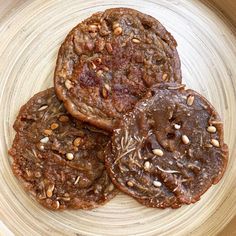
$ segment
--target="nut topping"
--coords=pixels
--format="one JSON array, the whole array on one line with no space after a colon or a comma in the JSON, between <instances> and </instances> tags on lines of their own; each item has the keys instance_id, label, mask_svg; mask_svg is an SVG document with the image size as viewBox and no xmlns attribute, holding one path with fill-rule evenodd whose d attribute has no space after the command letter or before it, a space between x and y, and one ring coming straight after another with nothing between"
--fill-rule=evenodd
<instances>
[{"instance_id":1,"label":"nut topping","mask_svg":"<svg viewBox=\"0 0 236 236\"><path fill-rule=\"evenodd\" d=\"M97 76L99 77L103 76L103 71L102 70L98 70L96 73Z\"/></svg>"},{"instance_id":2,"label":"nut topping","mask_svg":"<svg viewBox=\"0 0 236 236\"><path fill-rule=\"evenodd\" d=\"M104 88L106 87L102 88L102 96L105 98L109 97L108 96L108 92L106 88Z\"/></svg>"},{"instance_id":3,"label":"nut topping","mask_svg":"<svg viewBox=\"0 0 236 236\"><path fill-rule=\"evenodd\" d=\"M215 139L211 139L211 144L216 147L220 147L219 141Z\"/></svg>"},{"instance_id":4,"label":"nut topping","mask_svg":"<svg viewBox=\"0 0 236 236\"><path fill-rule=\"evenodd\" d=\"M208 126L207 131L210 133L215 133L216 131L216 127L214 126Z\"/></svg>"},{"instance_id":5,"label":"nut topping","mask_svg":"<svg viewBox=\"0 0 236 236\"><path fill-rule=\"evenodd\" d=\"M98 28L98 26L93 24L91 25L89 25L88 30L91 32L97 32Z\"/></svg>"},{"instance_id":6,"label":"nut topping","mask_svg":"<svg viewBox=\"0 0 236 236\"><path fill-rule=\"evenodd\" d=\"M67 152L66 157L68 160L73 160L74 156L72 153L68 153Z\"/></svg>"},{"instance_id":7,"label":"nut topping","mask_svg":"<svg viewBox=\"0 0 236 236\"><path fill-rule=\"evenodd\" d=\"M178 124L174 124L174 128L177 130L179 130L181 127L182 126Z\"/></svg>"},{"instance_id":8,"label":"nut topping","mask_svg":"<svg viewBox=\"0 0 236 236\"><path fill-rule=\"evenodd\" d=\"M163 156L164 153L163 152L161 149L153 149L152 152L156 155L160 157Z\"/></svg>"},{"instance_id":9,"label":"nut topping","mask_svg":"<svg viewBox=\"0 0 236 236\"><path fill-rule=\"evenodd\" d=\"M111 89L109 85L108 84L104 84L105 89L108 91L112 90Z\"/></svg>"},{"instance_id":10,"label":"nut topping","mask_svg":"<svg viewBox=\"0 0 236 236\"><path fill-rule=\"evenodd\" d=\"M168 77L168 74L165 73L165 75L164 73L162 77L163 81L166 81Z\"/></svg>"},{"instance_id":11,"label":"nut topping","mask_svg":"<svg viewBox=\"0 0 236 236\"><path fill-rule=\"evenodd\" d=\"M208 148L212 148L214 146L211 144L205 144L204 147Z\"/></svg>"},{"instance_id":12,"label":"nut topping","mask_svg":"<svg viewBox=\"0 0 236 236\"><path fill-rule=\"evenodd\" d=\"M19 138L14 139L13 145L9 153L14 157L12 167L14 173L21 181L26 191L45 207L49 209L56 210L91 208L101 205L113 197L117 193L114 191L105 191L114 188L104 166L103 152L106 145L109 140L107 133L70 117L62 103L56 96L54 88L50 88L36 95L24 105L24 111L20 110L17 120L20 128L17 131ZM103 189L95 194L93 190L99 183ZM39 112L38 107L47 104L46 110Z\"/></svg>"},{"instance_id":13,"label":"nut topping","mask_svg":"<svg viewBox=\"0 0 236 236\"><path fill-rule=\"evenodd\" d=\"M110 54L114 51L113 50L111 43L106 43L105 45L107 50Z\"/></svg>"},{"instance_id":14,"label":"nut topping","mask_svg":"<svg viewBox=\"0 0 236 236\"><path fill-rule=\"evenodd\" d=\"M118 22L114 22L116 23L113 23L113 30L121 26L120 25Z\"/></svg>"},{"instance_id":15,"label":"nut topping","mask_svg":"<svg viewBox=\"0 0 236 236\"><path fill-rule=\"evenodd\" d=\"M45 129L44 132L44 134L50 136L52 134L52 130L48 129Z\"/></svg>"},{"instance_id":16,"label":"nut topping","mask_svg":"<svg viewBox=\"0 0 236 236\"><path fill-rule=\"evenodd\" d=\"M182 135L181 139L182 137L182 142L185 144L189 144L190 142L190 141L187 135Z\"/></svg>"},{"instance_id":17,"label":"nut topping","mask_svg":"<svg viewBox=\"0 0 236 236\"><path fill-rule=\"evenodd\" d=\"M59 121L64 122L68 122L69 121L69 117L64 115L62 115L61 117L60 115Z\"/></svg>"},{"instance_id":18,"label":"nut topping","mask_svg":"<svg viewBox=\"0 0 236 236\"><path fill-rule=\"evenodd\" d=\"M128 180L127 184L129 187L133 187L134 186L133 182L129 181Z\"/></svg>"},{"instance_id":19,"label":"nut topping","mask_svg":"<svg viewBox=\"0 0 236 236\"><path fill-rule=\"evenodd\" d=\"M46 192L47 197L50 197L48 198L52 197L54 188L55 186L52 184L51 186L50 184Z\"/></svg>"},{"instance_id":20,"label":"nut topping","mask_svg":"<svg viewBox=\"0 0 236 236\"><path fill-rule=\"evenodd\" d=\"M146 161L144 164L144 170L148 171L150 169L150 165L151 166L149 161Z\"/></svg>"},{"instance_id":21,"label":"nut topping","mask_svg":"<svg viewBox=\"0 0 236 236\"><path fill-rule=\"evenodd\" d=\"M153 185L156 187L161 187L162 185L163 184L159 181L155 181L157 180L153 181Z\"/></svg>"},{"instance_id":22,"label":"nut topping","mask_svg":"<svg viewBox=\"0 0 236 236\"><path fill-rule=\"evenodd\" d=\"M41 139L40 142L46 144L49 140L49 138L47 137L45 137Z\"/></svg>"},{"instance_id":23,"label":"nut topping","mask_svg":"<svg viewBox=\"0 0 236 236\"><path fill-rule=\"evenodd\" d=\"M134 38L133 37L132 42L138 44L140 43L140 40L136 38Z\"/></svg>"},{"instance_id":24,"label":"nut topping","mask_svg":"<svg viewBox=\"0 0 236 236\"><path fill-rule=\"evenodd\" d=\"M95 64L91 61L90 61L89 65L91 69L95 70L97 68Z\"/></svg>"},{"instance_id":25,"label":"nut topping","mask_svg":"<svg viewBox=\"0 0 236 236\"><path fill-rule=\"evenodd\" d=\"M52 130L54 130L58 128L59 126L60 125L56 123L52 123L50 127L51 127Z\"/></svg>"},{"instance_id":26,"label":"nut topping","mask_svg":"<svg viewBox=\"0 0 236 236\"><path fill-rule=\"evenodd\" d=\"M56 209L55 207L56 210L59 209L60 205L60 202L58 201L56 201Z\"/></svg>"},{"instance_id":27,"label":"nut topping","mask_svg":"<svg viewBox=\"0 0 236 236\"><path fill-rule=\"evenodd\" d=\"M80 145L82 139L79 137L77 137L73 142L74 146L77 147Z\"/></svg>"},{"instance_id":28,"label":"nut topping","mask_svg":"<svg viewBox=\"0 0 236 236\"><path fill-rule=\"evenodd\" d=\"M114 32L114 34L118 36L118 35L122 34L122 30L123 31L121 27L116 27L118 28L115 28L113 32Z\"/></svg>"},{"instance_id":29,"label":"nut topping","mask_svg":"<svg viewBox=\"0 0 236 236\"><path fill-rule=\"evenodd\" d=\"M187 97L187 104L188 106L192 106L194 101L194 96L190 95Z\"/></svg>"},{"instance_id":30,"label":"nut topping","mask_svg":"<svg viewBox=\"0 0 236 236\"><path fill-rule=\"evenodd\" d=\"M113 187L115 186L111 183L108 188L109 193L110 192L113 191L115 187Z\"/></svg>"},{"instance_id":31,"label":"nut topping","mask_svg":"<svg viewBox=\"0 0 236 236\"><path fill-rule=\"evenodd\" d=\"M41 106L38 110L38 111L42 111L46 109L47 107L48 109L48 105L45 105Z\"/></svg>"},{"instance_id":32,"label":"nut topping","mask_svg":"<svg viewBox=\"0 0 236 236\"><path fill-rule=\"evenodd\" d=\"M73 86L71 81L67 79L65 82L65 85L68 90L72 88Z\"/></svg>"},{"instance_id":33,"label":"nut topping","mask_svg":"<svg viewBox=\"0 0 236 236\"><path fill-rule=\"evenodd\" d=\"M102 61L101 58L96 58L95 62L98 64L101 64Z\"/></svg>"}]
</instances>

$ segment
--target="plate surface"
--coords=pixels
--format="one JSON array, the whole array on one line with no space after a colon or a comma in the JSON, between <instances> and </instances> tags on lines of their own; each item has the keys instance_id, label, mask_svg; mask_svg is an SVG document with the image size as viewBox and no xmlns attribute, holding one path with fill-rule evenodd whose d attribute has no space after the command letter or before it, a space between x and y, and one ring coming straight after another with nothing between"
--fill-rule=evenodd
<instances>
[{"instance_id":1,"label":"plate surface","mask_svg":"<svg viewBox=\"0 0 236 236\"><path fill-rule=\"evenodd\" d=\"M0 126L1 133L0 146L0 227L2 222L16 235L120 235L215 235L232 218L236 211L236 114L236 37L233 33L233 28L221 14L216 9L202 1L176 0L128 0L111 0L107 1L95 0L32 0L16 4L14 9L0 19L0 109L1 113ZM217 109L224 120L225 126L225 138L230 150L230 158L227 170L221 182L209 190L198 203L175 210L168 209L162 210L143 207L127 196L120 194L105 206L91 211L67 211L59 213L46 210L33 201L23 190L11 172L10 161L7 151L11 144L14 137L12 125L20 107L35 93L52 85L53 73L57 52L61 43L69 30L83 19L88 17L93 13L104 9L118 6L131 7L156 17L174 36L178 43L178 50L182 61L183 81L188 87L196 90L208 98Z\"/></svg>"}]
</instances>

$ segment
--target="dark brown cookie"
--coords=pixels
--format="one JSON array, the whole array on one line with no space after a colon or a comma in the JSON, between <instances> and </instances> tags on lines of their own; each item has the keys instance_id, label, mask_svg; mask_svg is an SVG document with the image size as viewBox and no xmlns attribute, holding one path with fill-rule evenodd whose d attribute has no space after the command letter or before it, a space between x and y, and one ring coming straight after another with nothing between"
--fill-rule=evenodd
<instances>
[{"instance_id":1,"label":"dark brown cookie","mask_svg":"<svg viewBox=\"0 0 236 236\"><path fill-rule=\"evenodd\" d=\"M12 146L9 152L13 159L12 169L17 178L20 179L26 190L40 203L49 209L58 210L69 208L72 209L90 209L103 204L114 196L116 191L106 172L104 164L104 149L110 137L97 129L92 130L89 126L84 125L73 118L66 112L62 103L57 100L53 87L37 94L32 98L21 108L18 116L14 124L14 127L17 133Z\"/></svg>"},{"instance_id":2,"label":"dark brown cookie","mask_svg":"<svg viewBox=\"0 0 236 236\"><path fill-rule=\"evenodd\" d=\"M154 18L132 9L124 8L115 8L100 12L95 14L78 25L69 33L61 47L58 56L54 79L55 88L57 96L63 101L66 108L73 116L80 120L85 121L109 131L112 130L115 121L125 113L133 108L137 101L141 99L151 85L158 83L169 82L181 83L181 79L180 60L176 49L177 43L171 34Z\"/></svg>"},{"instance_id":3,"label":"dark brown cookie","mask_svg":"<svg viewBox=\"0 0 236 236\"><path fill-rule=\"evenodd\" d=\"M223 139L223 124L219 116L213 106L204 98L196 92L192 90L185 90L183 85L178 86L171 84L153 86L144 99L137 103L133 111L124 116L120 122L119 127L115 129L111 144L106 148L106 166L113 181L118 188L130 195L144 205L163 208L168 206L177 207L183 204L189 204L198 201L200 197L212 184L216 184L224 174L228 158L228 148Z\"/></svg>"}]
</instances>

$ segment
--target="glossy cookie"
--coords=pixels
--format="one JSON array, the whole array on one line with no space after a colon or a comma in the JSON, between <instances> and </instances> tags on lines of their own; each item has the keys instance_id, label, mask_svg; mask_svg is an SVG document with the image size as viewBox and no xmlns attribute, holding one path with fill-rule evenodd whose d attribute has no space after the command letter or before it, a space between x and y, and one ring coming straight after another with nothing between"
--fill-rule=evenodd
<instances>
[{"instance_id":1,"label":"glossy cookie","mask_svg":"<svg viewBox=\"0 0 236 236\"><path fill-rule=\"evenodd\" d=\"M181 79L180 60L176 49L177 43L171 34L163 27L159 21L152 17L132 9L124 8L113 8L93 15L78 25L68 34L59 51L58 56L54 79L55 88L58 98L62 100L66 108L70 114L80 120L85 121L104 129L111 131L117 119L121 117L125 112L132 110L137 101L141 99L151 85L158 83L172 82L181 83Z\"/></svg>"},{"instance_id":2,"label":"glossy cookie","mask_svg":"<svg viewBox=\"0 0 236 236\"><path fill-rule=\"evenodd\" d=\"M106 148L106 166L113 181L117 187L137 200L142 204L153 207L177 207L183 204L189 204L198 201L200 197L212 184L216 184L222 177L226 168L228 157L228 148L223 139L223 123L213 106L203 97L193 90L185 90L183 85L178 86L171 84L154 86L147 94L146 98L137 103L133 111L124 116L119 125L120 126L115 129L111 144Z\"/></svg>"},{"instance_id":3,"label":"glossy cookie","mask_svg":"<svg viewBox=\"0 0 236 236\"><path fill-rule=\"evenodd\" d=\"M49 209L58 210L69 208L72 209L90 209L103 204L114 196L116 191L107 174L104 164L104 157L103 150L109 140L109 136L98 130L84 125L73 118L66 112L62 103L57 100L53 87L37 94L33 97L21 108L14 125L14 127L17 133L12 146L9 152L13 159L12 169L17 178L19 179L27 191L41 204Z\"/></svg>"}]
</instances>

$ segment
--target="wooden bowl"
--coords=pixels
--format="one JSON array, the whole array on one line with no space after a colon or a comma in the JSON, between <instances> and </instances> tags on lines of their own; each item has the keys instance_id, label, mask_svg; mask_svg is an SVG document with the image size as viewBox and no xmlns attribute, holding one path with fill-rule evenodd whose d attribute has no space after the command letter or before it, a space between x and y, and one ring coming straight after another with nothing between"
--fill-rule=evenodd
<instances>
[{"instance_id":1,"label":"wooden bowl","mask_svg":"<svg viewBox=\"0 0 236 236\"><path fill-rule=\"evenodd\" d=\"M1 118L0 123L1 131L0 150L1 154L0 163L0 228L4 235L11 235L10 231L16 235L110 235L114 236L130 235L215 235L230 221L236 212L236 68L236 38L234 22L236 18L235 14L236 4L234 0L221 1L169 0L108 0L35 0L29 1L0 0L0 104ZM118 6L131 7L153 16L160 20L175 37L178 43L178 50L182 61L183 81L190 88L197 90L212 102L223 118L225 125L225 139L229 146L230 152L230 157L226 173L220 183L210 188L198 203L175 210L169 209L165 210L146 208L124 194L120 194L105 206L91 211L76 211L54 212L44 209L26 194L12 173L10 166L10 160L7 150L11 145L14 135L12 125L21 105L25 103L33 94L52 85L52 81L55 62L59 46L70 29L83 19L98 11ZM223 10L224 14L219 9Z\"/></svg>"}]
</instances>

